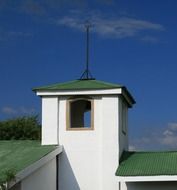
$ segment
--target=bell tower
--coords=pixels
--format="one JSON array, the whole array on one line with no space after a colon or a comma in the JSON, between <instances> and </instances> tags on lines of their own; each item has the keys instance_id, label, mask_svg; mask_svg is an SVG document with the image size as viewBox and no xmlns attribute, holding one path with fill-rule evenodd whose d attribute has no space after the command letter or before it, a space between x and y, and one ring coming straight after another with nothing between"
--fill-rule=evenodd
<instances>
[{"instance_id":1,"label":"bell tower","mask_svg":"<svg viewBox=\"0 0 177 190\"><path fill-rule=\"evenodd\" d=\"M119 158L124 150L128 150L128 108L131 108L135 101L128 91L124 86L91 79L78 80L41 87L33 89L37 95L42 97L42 144L45 145L54 144L59 145L63 145L63 151L59 158L59 190L92 190L109 190L107 189L115 190L119 189L117 177L114 175L119 163Z\"/></svg>"}]
</instances>

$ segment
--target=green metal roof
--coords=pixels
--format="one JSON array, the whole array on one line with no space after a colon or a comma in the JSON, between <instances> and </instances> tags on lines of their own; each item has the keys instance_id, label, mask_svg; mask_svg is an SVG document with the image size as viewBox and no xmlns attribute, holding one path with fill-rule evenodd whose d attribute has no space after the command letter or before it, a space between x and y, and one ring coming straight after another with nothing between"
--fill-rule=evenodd
<instances>
[{"instance_id":1,"label":"green metal roof","mask_svg":"<svg viewBox=\"0 0 177 190\"><path fill-rule=\"evenodd\" d=\"M88 90L105 89L109 89L122 88L123 86L118 84L114 84L101 81L95 80L73 80L75 81L71 81L64 83L59 83L47 86L40 87L32 89L34 90L32 91L43 91L48 90L46 91L63 90Z\"/></svg>"},{"instance_id":2,"label":"green metal roof","mask_svg":"<svg viewBox=\"0 0 177 190\"><path fill-rule=\"evenodd\" d=\"M38 141L31 141L25 140L23 141L19 140L17 141L0 141L0 181L6 181L7 175L6 177L6 173L10 171L14 171L16 173L24 169L28 166L32 164L36 161L37 161L55 149L57 148L54 146L41 146L40 142Z\"/></svg>"},{"instance_id":3,"label":"green metal roof","mask_svg":"<svg viewBox=\"0 0 177 190\"><path fill-rule=\"evenodd\" d=\"M177 152L124 152L120 160L120 164L116 172L117 177L118 176L148 176L167 175L177 175Z\"/></svg>"}]
</instances>

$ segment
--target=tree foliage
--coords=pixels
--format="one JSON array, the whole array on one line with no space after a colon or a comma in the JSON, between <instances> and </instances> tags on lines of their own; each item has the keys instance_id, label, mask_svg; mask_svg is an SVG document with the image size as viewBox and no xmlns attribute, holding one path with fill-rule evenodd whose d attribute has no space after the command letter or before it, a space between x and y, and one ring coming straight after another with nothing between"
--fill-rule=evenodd
<instances>
[{"instance_id":1,"label":"tree foliage","mask_svg":"<svg viewBox=\"0 0 177 190\"><path fill-rule=\"evenodd\" d=\"M8 186L8 182L15 180L15 176L16 174L15 170L7 170L4 172L5 178L4 179L0 179L0 190L8 190L9 189Z\"/></svg>"},{"instance_id":2,"label":"tree foliage","mask_svg":"<svg viewBox=\"0 0 177 190\"><path fill-rule=\"evenodd\" d=\"M13 119L6 120L4 121L0 121L0 140L40 140L41 134L41 127L38 121L38 117L36 116L23 116L25 117L20 117Z\"/></svg>"}]
</instances>

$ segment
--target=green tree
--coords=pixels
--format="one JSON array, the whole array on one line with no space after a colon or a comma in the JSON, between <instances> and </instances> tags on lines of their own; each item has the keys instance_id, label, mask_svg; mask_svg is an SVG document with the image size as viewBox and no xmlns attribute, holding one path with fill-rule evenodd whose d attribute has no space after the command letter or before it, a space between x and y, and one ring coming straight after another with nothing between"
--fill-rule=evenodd
<instances>
[{"instance_id":1,"label":"green tree","mask_svg":"<svg viewBox=\"0 0 177 190\"><path fill-rule=\"evenodd\" d=\"M41 136L41 125L39 124L38 117L36 116L23 116L25 117L20 117L3 121L0 121L0 140L40 140Z\"/></svg>"}]
</instances>

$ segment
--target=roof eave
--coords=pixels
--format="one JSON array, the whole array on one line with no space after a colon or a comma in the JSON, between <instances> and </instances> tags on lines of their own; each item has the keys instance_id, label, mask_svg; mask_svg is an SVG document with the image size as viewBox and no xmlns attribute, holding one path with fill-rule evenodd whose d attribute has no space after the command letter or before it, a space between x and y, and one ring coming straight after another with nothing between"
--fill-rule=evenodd
<instances>
[{"instance_id":1,"label":"roof eave","mask_svg":"<svg viewBox=\"0 0 177 190\"><path fill-rule=\"evenodd\" d=\"M78 89L72 90L40 90L36 91L36 94L39 96L51 96L49 95L53 96L58 95L56 96L61 95L91 95L112 94L121 94L122 91L121 88L116 88L112 89L85 89L79 90L81 89L76 90Z\"/></svg>"},{"instance_id":2,"label":"roof eave","mask_svg":"<svg viewBox=\"0 0 177 190\"><path fill-rule=\"evenodd\" d=\"M110 94L115 95L122 95L125 99L128 104L128 105L130 108L136 103L133 97L126 88L127 87L120 87L122 88L118 88L96 89L84 89L66 90L35 90L35 93L39 96L55 96L72 95L106 95Z\"/></svg>"},{"instance_id":3,"label":"roof eave","mask_svg":"<svg viewBox=\"0 0 177 190\"><path fill-rule=\"evenodd\" d=\"M130 108L134 105L132 104L136 104L136 102L132 95L130 93L124 85L121 89L122 89L122 94L126 100Z\"/></svg>"},{"instance_id":4,"label":"roof eave","mask_svg":"<svg viewBox=\"0 0 177 190\"><path fill-rule=\"evenodd\" d=\"M15 180L10 181L9 183L8 181L9 188L10 188L28 176L44 165L62 152L63 147L62 146L58 146L57 148L43 157L37 161L27 167L19 172L15 175Z\"/></svg>"},{"instance_id":5,"label":"roof eave","mask_svg":"<svg viewBox=\"0 0 177 190\"><path fill-rule=\"evenodd\" d=\"M177 175L155 175L151 176L117 176L118 181L121 182L156 182L160 181L158 182L163 181L177 181Z\"/></svg>"}]
</instances>

